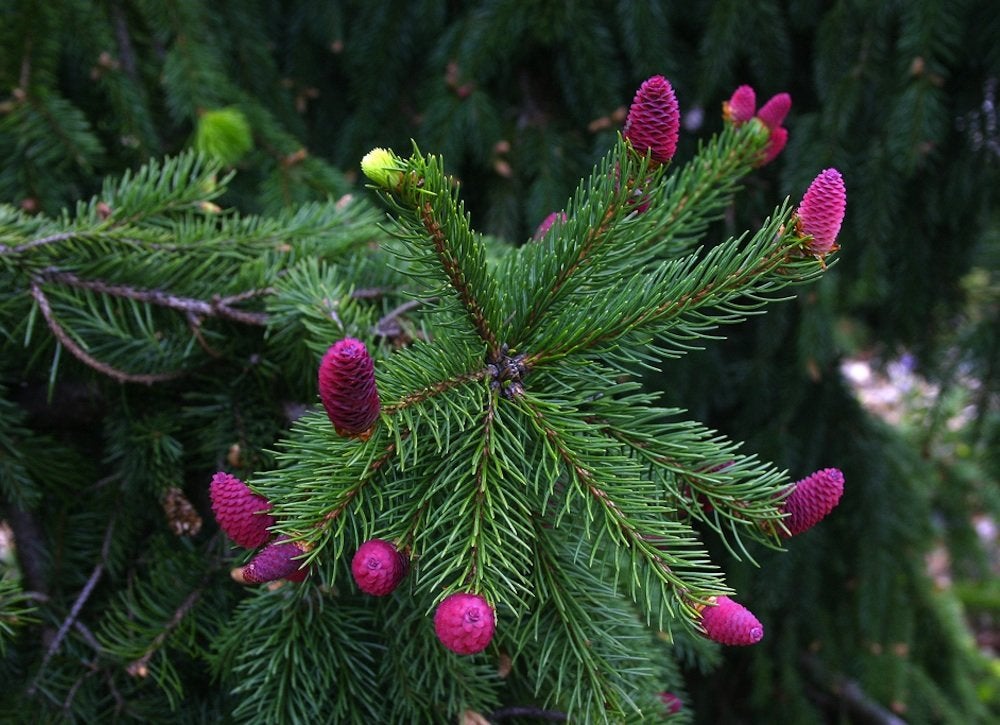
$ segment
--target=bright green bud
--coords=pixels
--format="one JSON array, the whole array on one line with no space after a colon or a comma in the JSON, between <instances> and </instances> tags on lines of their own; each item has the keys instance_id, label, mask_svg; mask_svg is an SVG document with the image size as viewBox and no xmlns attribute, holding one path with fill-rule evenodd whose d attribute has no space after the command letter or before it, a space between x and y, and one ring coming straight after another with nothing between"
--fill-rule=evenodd
<instances>
[{"instance_id":1,"label":"bright green bud","mask_svg":"<svg viewBox=\"0 0 1000 725\"><path fill-rule=\"evenodd\" d=\"M362 172L377 185L393 190L397 189L403 180L402 169L402 161L392 152L383 148L377 147L366 154L361 161Z\"/></svg>"},{"instance_id":2,"label":"bright green bud","mask_svg":"<svg viewBox=\"0 0 1000 725\"><path fill-rule=\"evenodd\" d=\"M199 152L230 166L236 163L253 148L253 140L251 128L245 116L237 107L228 107L203 112L197 120L194 138L194 146Z\"/></svg>"}]
</instances>

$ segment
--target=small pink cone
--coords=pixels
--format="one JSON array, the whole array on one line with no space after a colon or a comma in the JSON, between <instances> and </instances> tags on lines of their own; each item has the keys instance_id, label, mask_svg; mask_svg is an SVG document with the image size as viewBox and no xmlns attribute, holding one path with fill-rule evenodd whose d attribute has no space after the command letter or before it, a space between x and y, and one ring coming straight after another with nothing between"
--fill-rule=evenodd
<instances>
[{"instance_id":1,"label":"small pink cone","mask_svg":"<svg viewBox=\"0 0 1000 725\"><path fill-rule=\"evenodd\" d=\"M455 653L465 655L481 652L489 645L495 630L495 612L486 600L477 595L469 593L456 593L447 597L438 605L434 617L435 633L444 646Z\"/></svg>"},{"instance_id":2,"label":"small pink cone","mask_svg":"<svg viewBox=\"0 0 1000 725\"><path fill-rule=\"evenodd\" d=\"M319 393L325 409L337 433L344 436L364 437L378 419L380 411L380 400L376 386L373 362L364 344L355 338L345 338L332 345L323 357L319 370Z\"/></svg>"},{"instance_id":3,"label":"small pink cone","mask_svg":"<svg viewBox=\"0 0 1000 725\"><path fill-rule=\"evenodd\" d=\"M359 588L366 593L375 596L385 596L392 592L404 577L408 568L406 558L390 542L380 539L371 539L361 544L352 559L352 574Z\"/></svg>"},{"instance_id":4,"label":"small pink cone","mask_svg":"<svg viewBox=\"0 0 1000 725\"><path fill-rule=\"evenodd\" d=\"M846 209L846 188L841 174L835 168L828 168L821 172L809 186L796 212L798 219L797 229L804 236L812 236L807 248L809 252L818 256L823 256L837 249L836 240L841 228Z\"/></svg>"},{"instance_id":5,"label":"small pink cone","mask_svg":"<svg viewBox=\"0 0 1000 725\"><path fill-rule=\"evenodd\" d=\"M788 136L788 131L783 127L779 127L771 129L768 143L764 150L759 162L755 165L759 167L766 165L775 159L783 150L787 144Z\"/></svg>"},{"instance_id":6,"label":"small pink cone","mask_svg":"<svg viewBox=\"0 0 1000 725\"><path fill-rule=\"evenodd\" d=\"M769 129L774 130L782 125L792 105L792 99L788 93L779 93L768 100L760 109L757 113L757 116Z\"/></svg>"},{"instance_id":7,"label":"small pink cone","mask_svg":"<svg viewBox=\"0 0 1000 725\"><path fill-rule=\"evenodd\" d=\"M666 707L669 714L675 714L683 709L683 701L678 696L671 692L666 691L659 693L659 697Z\"/></svg>"},{"instance_id":8,"label":"small pink cone","mask_svg":"<svg viewBox=\"0 0 1000 725\"><path fill-rule=\"evenodd\" d=\"M631 144L634 150L641 155L650 152L651 160L661 164L669 162L675 153L678 141L680 122L679 106L672 86L663 76L657 75L644 81L636 93L626 119L623 135Z\"/></svg>"},{"instance_id":9,"label":"small pink cone","mask_svg":"<svg viewBox=\"0 0 1000 725\"><path fill-rule=\"evenodd\" d=\"M756 98L754 89L748 85L740 85L733 93L729 100L723 103L723 119L737 126L741 125L754 117L756 106Z\"/></svg>"},{"instance_id":10,"label":"small pink cone","mask_svg":"<svg viewBox=\"0 0 1000 725\"><path fill-rule=\"evenodd\" d=\"M280 579L291 579L299 582L302 562L294 557L300 557L304 550L298 543L288 541L286 537L280 537L265 547L244 566L231 572L232 578L237 581L244 584L255 584L273 581Z\"/></svg>"},{"instance_id":11,"label":"small pink cone","mask_svg":"<svg viewBox=\"0 0 1000 725\"><path fill-rule=\"evenodd\" d=\"M241 480L225 472L218 472L213 476L210 486L211 507L218 523L225 533L239 546L250 549L258 547L272 536L268 529L276 522L268 512L271 508L271 504L266 498L255 493Z\"/></svg>"},{"instance_id":12,"label":"small pink cone","mask_svg":"<svg viewBox=\"0 0 1000 725\"><path fill-rule=\"evenodd\" d=\"M725 645L738 646L752 645L760 641L764 634L763 626L749 610L726 596L718 596L714 605L705 606L702 612L702 625L708 638Z\"/></svg>"},{"instance_id":13,"label":"small pink cone","mask_svg":"<svg viewBox=\"0 0 1000 725\"><path fill-rule=\"evenodd\" d=\"M815 472L795 483L792 491L783 503L782 508L788 515L782 522L788 533L782 535L791 536L797 535L813 527L824 518L838 505L844 490L844 477L842 472L835 468L827 468Z\"/></svg>"},{"instance_id":14,"label":"small pink cone","mask_svg":"<svg viewBox=\"0 0 1000 725\"><path fill-rule=\"evenodd\" d=\"M566 212L562 211L560 212L551 212L538 226L533 235L533 239L538 240L543 238L556 223L565 223L568 218Z\"/></svg>"}]
</instances>

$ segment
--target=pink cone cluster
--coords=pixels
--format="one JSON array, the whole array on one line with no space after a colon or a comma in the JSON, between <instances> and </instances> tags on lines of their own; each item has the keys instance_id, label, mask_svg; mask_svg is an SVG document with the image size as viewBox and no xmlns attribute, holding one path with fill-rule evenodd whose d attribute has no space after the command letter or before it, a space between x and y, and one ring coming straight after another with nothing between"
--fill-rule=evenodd
<instances>
[{"instance_id":1,"label":"pink cone cluster","mask_svg":"<svg viewBox=\"0 0 1000 725\"><path fill-rule=\"evenodd\" d=\"M807 250L812 254L821 257L837 249L836 239L841 228L846 209L846 188L841 174L835 168L828 168L821 172L812 182L806 192L796 212L798 234L813 237L807 244Z\"/></svg>"},{"instance_id":2,"label":"pink cone cluster","mask_svg":"<svg viewBox=\"0 0 1000 725\"><path fill-rule=\"evenodd\" d=\"M260 583L284 578L296 582L304 580L308 573L308 569L300 569L301 562L293 558L302 554L303 550L299 544L288 542L284 536L273 540L269 528L276 522L270 514L271 504L267 499L253 492L243 481L225 472L218 472L213 477L210 487L211 506L217 521L225 533L240 547L254 549L266 544L247 565L233 571L233 578L242 583Z\"/></svg>"},{"instance_id":3,"label":"pink cone cluster","mask_svg":"<svg viewBox=\"0 0 1000 725\"><path fill-rule=\"evenodd\" d=\"M376 386L373 362L364 344L355 338L345 338L332 345L323 357L318 374L319 392L324 407L337 433L344 436L365 436L380 416L380 400Z\"/></svg>"},{"instance_id":4,"label":"pink cone cluster","mask_svg":"<svg viewBox=\"0 0 1000 725\"><path fill-rule=\"evenodd\" d=\"M386 596L394 590L407 573L408 565L406 557L390 542L380 539L369 539L359 547L352 560L352 574L358 586L363 592L375 596Z\"/></svg>"},{"instance_id":5,"label":"pink cone cluster","mask_svg":"<svg viewBox=\"0 0 1000 725\"><path fill-rule=\"evenodd\" d=\"M768 143L757 165L762 166L774 160L786 146L788 138L788 130L782 125L792 105L792 101L789 93L779 93L769 99L760 109L756 111L756 97L754 89L748 85L741 85L734 92L728 101L723 102L723 116L726 121L738 126L748 122L755 118L767 129L769 136Z\"/></svg>"},{"instance_id":6,"label":"pink cone cluster","mask_svg":"<svg viewBox=\"0 0 1000 725\"><path fill-rule=\"evenodd\" d=\"M672 86L663 76L656 75L643 82L635 95L627 116L623 134L637 153L644 155L649 152L652 161L661 164L669 162L673 157L677 147L680 122L680 114L678 102Z\"/></svg>"},{"instance_id":7,"label":"pink cone cluster","mask_svg":"<svg viewBox=\"0 0 1000 725\"><path fill-rule=\"evenodd\" d=\"M764 634L763 626L749 610L726 596L716 597L715 603L704 607L702 611L702 626L708 638L725 645L740 646L752 645L760 641Z\"/></svg>"},{"instance_id":8,"label":"pink cone cluster","mask_svg":"<svg viewBox=\"0 0 1000 725\"><path fill-rule=\"evenodd\" d=\"M434 617L435 633L444 646L455 653L465 655L481 652L489 645L495 630L495 614L493 609L485 599L473 593L456 593L447 597L438 605Z\"/></svg>"},{"instance_id":9,"label":"pink cone cluster","mask_svg":"<svg viewBox=\"0 0 1000 725\"><path fill-rule=\"evenodd\" d=\"M844 488L844 477L842 472L835 468L827 468L815 472L795 483L791 492L782 504L782 510L789 515L782 521L787 531L787 536L797 535L811 528L828 515L839 504Z\"/></svg>"}]
</instances>

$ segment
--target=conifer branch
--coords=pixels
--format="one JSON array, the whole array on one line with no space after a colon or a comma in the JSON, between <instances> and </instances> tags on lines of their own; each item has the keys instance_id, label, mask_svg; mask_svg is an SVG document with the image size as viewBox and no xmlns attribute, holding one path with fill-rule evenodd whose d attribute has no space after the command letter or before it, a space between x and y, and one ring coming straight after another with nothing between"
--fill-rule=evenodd
<instances>
[{"instance_id":1,"label":"conifer branch","mask_svg":"<svg viewBox=\"0 0 1000 725\"><path fill-rule=\"evenodd\" d=\"M385 413L391 415L405 409L422 403L432 398L464 385L482 380L488 375L488 369L484 368L453 376L408 394L396 402L384 404L382 409Z\"/></svg>"},{"instance_id":2,"label":"conifer branch","mask_svg":"<svg viewBox=\"0 0 1000 725\"><path fill-rule=\"evenodd\" d=\"M270 288L252 290L224 297L214 297L209 301L177 296L161 290L136 288L131 286L111 284L102 280L84 280L72 273L61 271L55 268L48 268L40 271L38 276L45 280L78 289L82 289L150 304L180 311L195 318L216 317L251 325L263 326L268 323L267 313L253 312L235 309L231 305L253 298L273 294L274 290Z\"/></svg>"},{"instance_id":3,"label":"conifer branch","mask_svg":"<svg viewBox=\"0 0 1000 725\"><path fill-rule=\"evenodd\" d=\"M145 650L142 655L128 664L126 670L129 674L138 677L145 677L148 673L148 665L151 658L162 646L171 634L182 622L201 598L205 582L193 591L184 599Z\"/></svg>"},{"instance_id":4,"label":"conifer branch","mask_svg":"<svg viewBox=\"0 0 1000 725\"><path fill-rule=\"evenodd\" d=\"M491 328L483 308L458 260L451 249L445 232L435 215L434 206L426 200L421 207L420 216L424 229L429 236L440 264L466 312L472 321L477 333L487 344L490 351L499 351L499 343L495 333Z\"/></svg>"},{"instance_id":5,"label":"conifer branch","mask_svg":"<svg viewBox=\"0 0 1000 725\"><path fill-rule=\"evenodd\" d=\"M56 339L79 360L89 367L122 383L140 383L148 385L173 379L180 376L182 372L178 371L163 373L141 374L129 373L118 369L93 357L88 353L66 332L55 318L47 297L41 289L40 280L36 279L31 282L31 294L34 299L47 323L50 330Z\"/></svg>"}]
</instances>

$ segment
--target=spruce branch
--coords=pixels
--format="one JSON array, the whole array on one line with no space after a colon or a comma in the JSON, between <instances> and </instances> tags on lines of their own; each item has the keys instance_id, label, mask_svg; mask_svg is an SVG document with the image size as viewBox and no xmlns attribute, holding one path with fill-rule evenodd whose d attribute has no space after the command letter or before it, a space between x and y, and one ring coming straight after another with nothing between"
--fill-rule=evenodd
<instances>
[{"instance_id":1,"label":"spruce branch","mask_svg":"<svg viewBox=\"0 0 1000 725\"><path fill-rule=\"evenodd\" d=\"M99 360L86 352L60 324L53 314L48 298L42 290L39 281L32 281L31 286L31 293L49 328L55 338L75 357L89 367L122 383L139 383L149 385L178 377L181 372L170 372L151 374L139 374L123 371Z\"/></svg>"}]
</instances>

